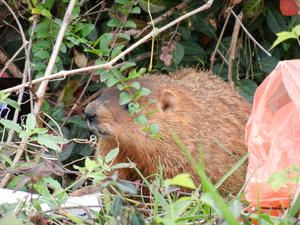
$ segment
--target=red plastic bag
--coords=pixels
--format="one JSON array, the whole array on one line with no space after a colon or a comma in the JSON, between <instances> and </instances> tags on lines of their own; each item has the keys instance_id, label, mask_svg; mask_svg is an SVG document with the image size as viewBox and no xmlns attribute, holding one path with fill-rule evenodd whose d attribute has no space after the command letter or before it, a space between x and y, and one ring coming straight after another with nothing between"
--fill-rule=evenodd
<instances>
[{"instance_id":1,"label":"red plastic bag","mask_svg":"<svg viewBox=\"0 0 300 225\"><path fill-rule=\"evenodd\" d=\"M254 101L252 111L246 127L246 143L248 147L249 155L249 162L247 174L248 183L245 189L246 194L245 197L253 206L258 207L266 208L288 207L290 202L293 198L297 189L299 190L300 182L289 182L276 191L268 182L271 175L277 172L287 170L287 168L300 167L300 60L289 60L287 61L281 61L274 70L263 82L257 89L254 96ZM299 176L299 172L291 172L290 177Z\"/></svg>"}]
</instances>

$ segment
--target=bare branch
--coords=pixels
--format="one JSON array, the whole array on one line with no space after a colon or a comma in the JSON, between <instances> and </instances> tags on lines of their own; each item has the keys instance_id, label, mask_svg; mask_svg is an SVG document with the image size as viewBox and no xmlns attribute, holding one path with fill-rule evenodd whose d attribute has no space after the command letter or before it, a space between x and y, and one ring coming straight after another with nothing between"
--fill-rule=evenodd
<instances>
[{"instance_id":1,"label":"bare branch","mask_svg":"<svg viewBox=\"0 0 300 225\"><path fill-rule=\"evenodd\" d=\"M44 77L46 77L50 76L52 71L55 64L56 59L59 52L60 46L61 44L66 30L71 16L71 14L76 2L76 0L70 0L69 4L64 17L62 24L60 29L54 46L53 51L50 58L49 63L46 69ZM36 116L39 112L42 104L46 89L47 86L49 81L47 78L46 80L42 82L39 88L36 93L38 100L34 108L34 113Z\"/></svg>"},{"instance_id":2,"label":"bare branch","mask_svg":"<svg viewBox=\"0 0 300 225\"><path fill-rule=\"evenodd\" d=\"M232 35L231 43L229 48L229 52L228 69L228 80L229 84L233 87L234 85L232 77L232 73L233 61L235 57L237 43L238 41L238 37L241 25L241 22L237 22L243 20L243 12L242 10L239 14L238 19L237 18L235 24L234 29Z\"/></svg>"},{"instance_id":3,"label":"bare branch","mask_svg":"<svg viewBox=\"0 0 300 225\"><path fill-rule=\"evenodd\" d=\"M19 53L25 46L23 44L19 49L14 55L11 59L8 60L8 56L0 49L0 63L5 65L1 72L0 73L0 78L4 72L7 68L9 71L13 76L13 77L22 78L22 74L18 67L13 63L12 62Z\"/></svg>"},{"instance_id":4,"label":"bare branch","mask_svg":"<svg viewBox=\"0 0 300 225\"><path fill-rule=\"evenodd\" d=\"M218 51L217 51L221 42L223 35L225 31L225 29L227 26L227 24L229 20L231 13L231 11L227 10L226 9L227 14L224 24L219 37L217 43L213 52L210 59L211 64L210 67L210 71L212 72L213 70L216 54Z\"/></svg>"},{"instance_id":5,"label":"bare branch","mask_svg":"<svg viewBox=\"0 0 300 225\"><path fill-rule=\"evenodd\" d=\"M270 57L272 56L269 52L260 45L255 39L248 31L241 21L240 20L239 18L231 8L231 13L233 14L236 19L237 22L241 24L240 25L244 31L255 44L266 54Z\"/></svg>"}]
</instances>

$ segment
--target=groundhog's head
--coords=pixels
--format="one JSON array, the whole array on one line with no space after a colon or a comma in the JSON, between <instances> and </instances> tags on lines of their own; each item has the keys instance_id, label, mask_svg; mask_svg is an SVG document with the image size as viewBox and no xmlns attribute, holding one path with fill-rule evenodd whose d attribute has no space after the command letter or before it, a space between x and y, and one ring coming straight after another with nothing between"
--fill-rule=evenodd
<instances>
[{"instance_id":1,"label":"groundhog's head","mask_svg":"<svg viewBox=\"0 0 300 225\"><path fill-rule=\"evenodd\" d=\"M136 116L131 116L128 111L128 104L124 105L120 105L119 102L120 91L115 87L113 88L105 88L99 98L92 102L86 107L85 112L90 128L94 130L101 138L112 138L118 141L126 140L127 142L141 135L146 135L146 132L141 132L141 127L133 123L133 121ZM158 84L157 80L153 81L152 77L146 77L138 80L142 87L150 89L151 91L150 95L142 97L138 101L140 107L146 106L143 112L145 113L153 110L157 111L153 115L149 117L149 122L161 124L161 122L168 118L173 113L177 110L177 96L173 91ZM148 104L149 99L155 99L155 103Z\"/></svg>"}]
</instances>

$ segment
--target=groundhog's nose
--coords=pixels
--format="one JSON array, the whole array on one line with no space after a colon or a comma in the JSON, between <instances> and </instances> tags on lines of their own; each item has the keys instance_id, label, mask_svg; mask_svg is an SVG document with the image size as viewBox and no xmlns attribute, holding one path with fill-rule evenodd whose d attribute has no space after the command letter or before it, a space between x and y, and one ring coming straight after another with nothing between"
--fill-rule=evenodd
<instances>
[{"instance_id":1,"label":"groundhog's nose","mask_svg":"<svg viewBox=\"0 0 300 225\"><path fill-rule=\"evenodd\" d=\"M96 113L95 110L94 110L91 108L87 107L84 113L85 113L85 115L89 123L92 124L97 123Z\"/></svg>"}]
</instances>

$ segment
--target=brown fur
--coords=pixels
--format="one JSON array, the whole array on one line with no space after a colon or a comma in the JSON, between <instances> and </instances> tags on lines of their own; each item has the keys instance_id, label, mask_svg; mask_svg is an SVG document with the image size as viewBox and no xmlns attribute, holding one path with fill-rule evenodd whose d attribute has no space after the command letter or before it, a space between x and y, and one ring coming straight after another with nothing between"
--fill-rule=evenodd
<instances>
[{"instance_id":1,"label":"brown fur","mask_svg":"<svg viewBox=\"0 0 300 225\"><path fill-rule=\"evenodd\" d=\"M158 100L146 108L146 112L152 109L160 109L148 118L150 123L158 123L160 127L159 134L164 139L152 138L137 125L133 123L133 118L118 102L120 91L116 88L107 88L99 98L87 106L85 113L90 120L90 124L100 133L98 147L96 155L105 155L112 149L119 146L120 151L114 163L131 161L135 163L145 177L158 172L159 160L163 168L163 174L167 179L183 172L191 174L195 182L199 184L199 179L187 159L171 137L169 130L171 129L180 137L195 159L199 159L198 145L201 144L203 151L204 166L209 177L214 184L233 167L237 161L225 149L238 158L244 156L247 151L244 142L244 128L250 112L250 105L243 100L230 86L218 77L205 72L198 72L192 69L184 69L168 76L164 75L147 75L139 79L141 86L151 90L151 94L137 101L142 106L150 99ZM242 166L230 177L224 183L221 189L236 193L243 185L247 166ZM120 171L120 177L129 180L140 179L133 169L125 169Z\"/></svg>"}]
</instances>

